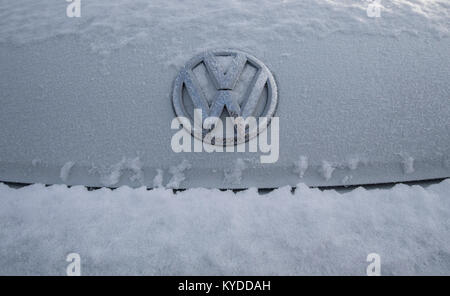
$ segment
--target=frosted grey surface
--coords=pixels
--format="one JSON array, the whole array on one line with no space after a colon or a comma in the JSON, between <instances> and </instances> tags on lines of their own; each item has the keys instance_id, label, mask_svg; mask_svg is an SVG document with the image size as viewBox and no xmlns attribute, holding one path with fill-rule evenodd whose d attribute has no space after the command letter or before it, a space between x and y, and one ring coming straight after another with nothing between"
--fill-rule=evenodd
<instances>
[{"instance_id":1,"label":"frosted grey surface","mask_svg":"<svg viewBox=\"0 0 450 296\"><path fill-rule=\"evenodd\" d=\"M227 3L202 4L198 1L129 1L115 5L107 1L92 1L83 6L83 16L78 20L67 19L64 12L65 3L25 1L1 2L0 24L0 181L78 184L94 186L153 186L160 169L160 185L172 183L173 187L275 187L303 182L309 185L330 186L443 178L450 176L450 42L448 31L448 2L436 1L436 7L421 2L422 15L398 0L377 20L367 18L363 4L306 1L309 6L301 1L263 1L264 5L257 5L257 1L236 2L229 10L224 9ZM276 116L280 117L280 158L276 164L259 164L259 153L173 153L169 143L175 131L169 128L174 115L171 100L173 81L184 63L198 52L225 46L245 50L265 63L275 76L279 91L279 102ZM308 158L308 165L301 179L298 167L301 156ZM32 17L41 7L46 17ZM200 15L193 15L192 8L201 6ZM266 20L264 11L277 8ZM212 17L212 11L218 11L219 16Z\"/></svg>"}]
</instances>

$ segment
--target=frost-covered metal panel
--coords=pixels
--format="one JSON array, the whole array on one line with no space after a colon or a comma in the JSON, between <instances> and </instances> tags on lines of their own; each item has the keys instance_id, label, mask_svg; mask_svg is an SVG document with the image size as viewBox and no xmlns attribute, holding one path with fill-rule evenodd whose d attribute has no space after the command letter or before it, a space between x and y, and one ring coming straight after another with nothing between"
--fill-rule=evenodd
<instances>
[{"instance_id":1,"label":"frost-covered metal panel","mask_svg":"<svg viewBox=\"0 0 450 296\"><path fill-rule=\"evenodd\" d=\"M59 1L19 1L0 2L0 181L80 184L92 186L119 186L224 187L231 188L294 185L300 182L316 186L346 185L431 179L450 177L450 51L448 1L381 1L380 17L371 17L366 1L231 1L209 2L199 0L183 1L127 1L118 3L102 0L82 2L81 18L68 18L65 13L66 3ZM234 48L248 53L262 61L274 75L278 91L278 105L275 115L280 119L279 157L276 163L261 164L260 153L175 153L170 146L175 131L170 128L175 114L172 104L173 82L183 66L194 56L204 51L219 48ZM204 92L208 94L208 80L204 80Z\"/></svg>"}]
</instances>

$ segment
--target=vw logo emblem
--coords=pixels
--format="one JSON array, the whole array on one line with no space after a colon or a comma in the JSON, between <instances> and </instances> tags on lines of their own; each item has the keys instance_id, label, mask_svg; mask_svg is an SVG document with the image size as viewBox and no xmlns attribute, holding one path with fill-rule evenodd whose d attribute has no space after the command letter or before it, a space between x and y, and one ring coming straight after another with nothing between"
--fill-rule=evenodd
<instances>
[{"instance_id":1,"label":"vw logo emblem","mask_svg":"<svg viewBox=\"0 0 450 296\"><path fill-rule=\"evenodd\" d=\"M190 130L194 137L213 145L231 145L243 143L256 136L265 128L276 110L278 98L276 82L271 72L262 62L253 56L238 50L214 50L202 53L191 59L180 72L175 80L172 99L175 112L178 117L188 118L194 127L194 109L201 110L203 121L207 117L221 118L230 117L246 119L249 117L264 118L265 123L259 120L257 129L250 130L248 127L245 131L245 138L227 135L213 140L205 136L211 130L206 130L201 126L202 133L195 133Z\"/></svg>"}]
</instances>

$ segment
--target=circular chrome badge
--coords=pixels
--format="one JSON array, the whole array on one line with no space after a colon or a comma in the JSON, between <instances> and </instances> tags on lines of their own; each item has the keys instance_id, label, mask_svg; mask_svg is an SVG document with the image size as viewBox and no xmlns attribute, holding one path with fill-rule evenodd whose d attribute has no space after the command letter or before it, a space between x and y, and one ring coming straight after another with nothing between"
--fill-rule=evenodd
<instances>
[{"instance_id":1,"label":"circular chrome badge","mask_svg":"<svg viewBox=\"0 0 450 296\"><path fill-rule=\"evenodd\" d=\"M209 144L218 145L231 145L243 143L256 136L265 129L276 111L277 103L277 87L274 77L267 67L258 59L244 52L236 50L214 50L202 53L190 60L180 72L175 80L173 94L173 104L176 114L182 123L181 118L187 118L191 123L190 133L195 137ZM229 129L233 119L235 124ZM255 119L257 123L251 124Z\"/></svg>"}]
</instances>

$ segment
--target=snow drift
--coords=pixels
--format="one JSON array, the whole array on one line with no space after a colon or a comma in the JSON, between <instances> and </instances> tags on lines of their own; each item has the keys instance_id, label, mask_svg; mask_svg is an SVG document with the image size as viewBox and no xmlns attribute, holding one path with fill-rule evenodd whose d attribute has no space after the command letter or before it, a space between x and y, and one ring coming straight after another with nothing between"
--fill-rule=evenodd
<instances>
[{"instance_id":1,"label":"snow drift","mask_svg":"<svg viewBox=\"0 0 450 296\"><path fill-rule=\"evenodd\" d=\"M367 265L366 258L369 253L378 253L381 257L381 273L385 275L450 274L450 179L427 187L398 184L390 189L369 189L359 188L346 192L331 190L310 189L300 183L293 194L290 187L285 187L260 196L255 189L239 192L199 189L192 189L174 194L172 190L160 189L151 190L122 187L116 190L103 189L92 191L80 186L69 188L62 185L49 186L37 185L16 189L0 184L0 274L46 274L65 275L67 253L77 252L81 257L82 275L115 275L122 274L147 275L365 275Z\"/></svg>"}]
</instances>

